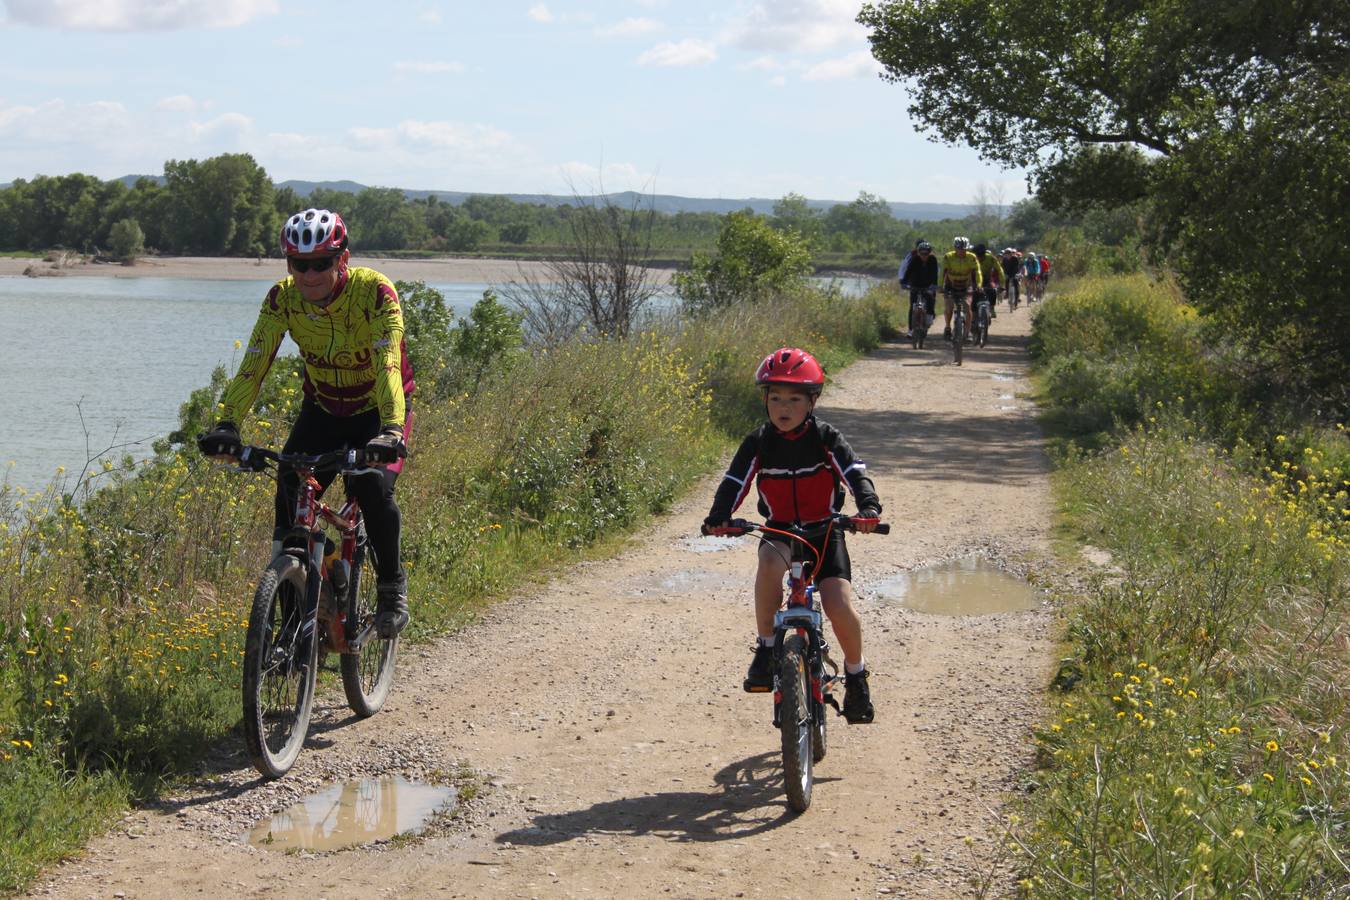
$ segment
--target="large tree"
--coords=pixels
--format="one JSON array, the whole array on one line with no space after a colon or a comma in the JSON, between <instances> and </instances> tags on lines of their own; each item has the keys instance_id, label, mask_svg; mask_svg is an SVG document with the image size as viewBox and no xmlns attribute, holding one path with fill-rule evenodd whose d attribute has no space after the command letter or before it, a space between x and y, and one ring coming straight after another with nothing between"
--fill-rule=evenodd
<instances>
[{"instance_id":1,"label":"large tree","mask_svg":"<svg viewBox=\"0 0 1350 900\"><path fill-rule=\"evenodd\" d=\"M1142 192L1146 154L1168 156L1214 128L1243 123L1253 106L1281 95L1289 82L1317 73L1342 73L1350 56L1350 18L1341 7L1316 0L1111 0L943 0L894 0L864 5L858 20L870 29L871 50L889 79L912 87L910 111L918 122L947 142L971 144L990 160L1045 172L1094 146L1117 177L1103 188Z\"/></svg>"},{"instance_id":2,"label":"large tree","mask_svg":"<svg viewBox=\"0 0 1350 900\"><path fill-rule=\"evenodd\" d=\"M177 252L242 255L257 253L273 245L282 218L275 210L272 180L249 154L226 154L202 161L190 160L165 162L165 171L169 228L162 238L167 249Z\"/></svg>"},{"instance_id":3,"label":"large tree","mask_svg":"<svg viewBox=\"0 0 1350 900\"><path fill-rule=\"evenodd\" d=\"M887 78L910 88L910 113L941 140L970 144L991 161L1030 168L1039 198L1049 209L1146 212L1152 226L1154 254L1177 269L1192 301L1211 314L1219 338L1240 345L1295 396L1315 398L1318 410L1331 416L1350 408L1344 386L1350 373L1344 348L1350 341L1350 299L1341 270L1338 233L1350 195L1350 20L1344 5L1305 0L1043 0L893 0L865 5L859 16Z\"/></svg>"}]
</instances>

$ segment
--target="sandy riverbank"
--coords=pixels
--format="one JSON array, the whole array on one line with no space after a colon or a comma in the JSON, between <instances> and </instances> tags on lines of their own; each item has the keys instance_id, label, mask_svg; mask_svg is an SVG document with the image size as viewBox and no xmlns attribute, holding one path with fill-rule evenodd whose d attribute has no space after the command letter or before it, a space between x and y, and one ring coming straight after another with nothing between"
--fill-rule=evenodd
<instances>
[{"instance_id":1,"label":"sandy riverbank","mask_svg":"<svg viewBox=\"0 0 1350 900\"><path fill-rule=\"evenodd\" d=\"M142 259L132 266L103 263L81 263L60 267L38 258L18 258L0 257L0 277L21 277L30 267L52 276L132 278L157 277L220 280L271 280L285 277L285 267L280 259L257 260L233 258L178 257ZM406 260L354 256L352 264L374 267L394 280L419 280L435 284L461 283L478 284L501 284L520 277L522 271L540 277L547 275L543 262L500 259L471 259L453 258ZM661 284L669 281L670 270L655 269L652 276Z\"/></svg>"}]
</instances>

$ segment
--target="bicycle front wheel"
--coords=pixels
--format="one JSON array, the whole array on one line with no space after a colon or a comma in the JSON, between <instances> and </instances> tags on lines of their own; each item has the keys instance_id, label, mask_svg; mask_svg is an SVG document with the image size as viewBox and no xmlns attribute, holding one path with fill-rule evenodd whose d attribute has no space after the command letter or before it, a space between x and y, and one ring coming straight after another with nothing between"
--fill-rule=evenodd
<instances>
[{"instance_id":1,"label":"bicycle front wheel","mask_svg":"<svg viewBox=\"0 0 1350 900\"><path fill-rule=\"evenodd\" d=\"M965 326L964 319L958 316L954 323L953 336L953 343L954 363L958 366L962 364L965 333Z\"/></svg>"},{"instance_id":2,"label":"bicycle front wheel","mask_svg":"<svg viewBox=\"0 0 1350 900\"><path fill-rule=\"evenodd\" d=\"M343 654L340 659L342 681L349 706L358 717L369 717L381 709L391 692L394 676L398 637L386 639L373 632L370 638L357 653ZM346 603L346 631L348 640L353 639L372 624L376 610L376 576L373 551L367 545L357 547L353 561L354 572Z\"/></svg>"},{"instance_id":3,"label":"bicycle front wheel","mask_svg":"<svg viewBox=\"0 0 1350 900\"><path fill-rule=\"evenodd\" d=\"M811 700L808 688L805 640L799 635L792 635L785 640L779 670L779 685L781 693L780 715L785 785L789 806L798 813L806 811L811 802L813 786L813 748Z\"/></svg>"},{"instance_id":4,"label":"bicycle front wheel","mask_svg":"<svg viewBox=\"0 0 1350 900\"><path fill-rule=\"evenodd\" d=\"M279 778L292 767L303 746L311 716L316 674L316 641L312 622L304 621L306 574L304 564L292 555L282 555L273 560L263 574L256 589L245 642L243 682L243 721L246 744L253 764L265 778Z\"/></svg>"}]
</instances>

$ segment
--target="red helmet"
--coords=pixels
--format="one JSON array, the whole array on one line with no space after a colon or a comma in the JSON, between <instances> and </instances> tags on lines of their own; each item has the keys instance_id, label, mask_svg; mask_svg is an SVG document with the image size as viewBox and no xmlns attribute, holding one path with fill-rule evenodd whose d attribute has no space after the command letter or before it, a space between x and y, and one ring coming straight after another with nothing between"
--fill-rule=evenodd
<instances>
[{"instance_id":1,"label":"red helmet","mask_svg":"<svg viewBox=\"0 0 1350 900\"><path fill-rule=\"evenodd\" d=\"M315 252L337 254L348 247L348 235L346 227L340 215L325 209L310 208L294 215L287 220L281 229L280 244L284 255L306 254Z\"/></svg>"},{"instance_id":2,"label":"red helmet","mask_svg":"<svg viewBox=\"0 0 1350 900\"><path fill-rule=\"evenodd\" d=\"M812 394L818 394L824 387L824 374L822 368L811 354L798 348L783 347L766 356L758 368L755 376L756 384L762 387L773 385L781 385L801 388Z\"/></svg>"}]
</instances>

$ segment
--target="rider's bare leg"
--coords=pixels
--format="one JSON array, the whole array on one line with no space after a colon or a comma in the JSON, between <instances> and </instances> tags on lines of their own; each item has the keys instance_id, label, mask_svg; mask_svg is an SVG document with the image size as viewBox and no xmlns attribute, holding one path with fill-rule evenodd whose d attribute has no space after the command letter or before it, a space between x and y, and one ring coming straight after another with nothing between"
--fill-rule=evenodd
<instances>
[{"instance_id":1,"label":"rider's bare leg","mask_svg":"<svg viewBox=\"0 0 1350 900\"><path fill-rule=\"evenodd\" d=\"M762 541L759 546L758 565L755 582L755 604L757 633L762 638L772 639L774 633L774 618L783 601L783 580L787 570L790 553L784 543L777 541Z\"/></svg>"},{"instance_id":2,"label":"rider's bare leg","mask_svg":"<svg viewBox=\"0 0 1350 900\"><path fill-rule=\"evenodd\" d=\"M847 666L858 666L863 662L862 630L861 621L852 603L851 583L843 578L831 577L822 580L818 585L823 609L829 618Z\"/></svg>"}]
</instances>

